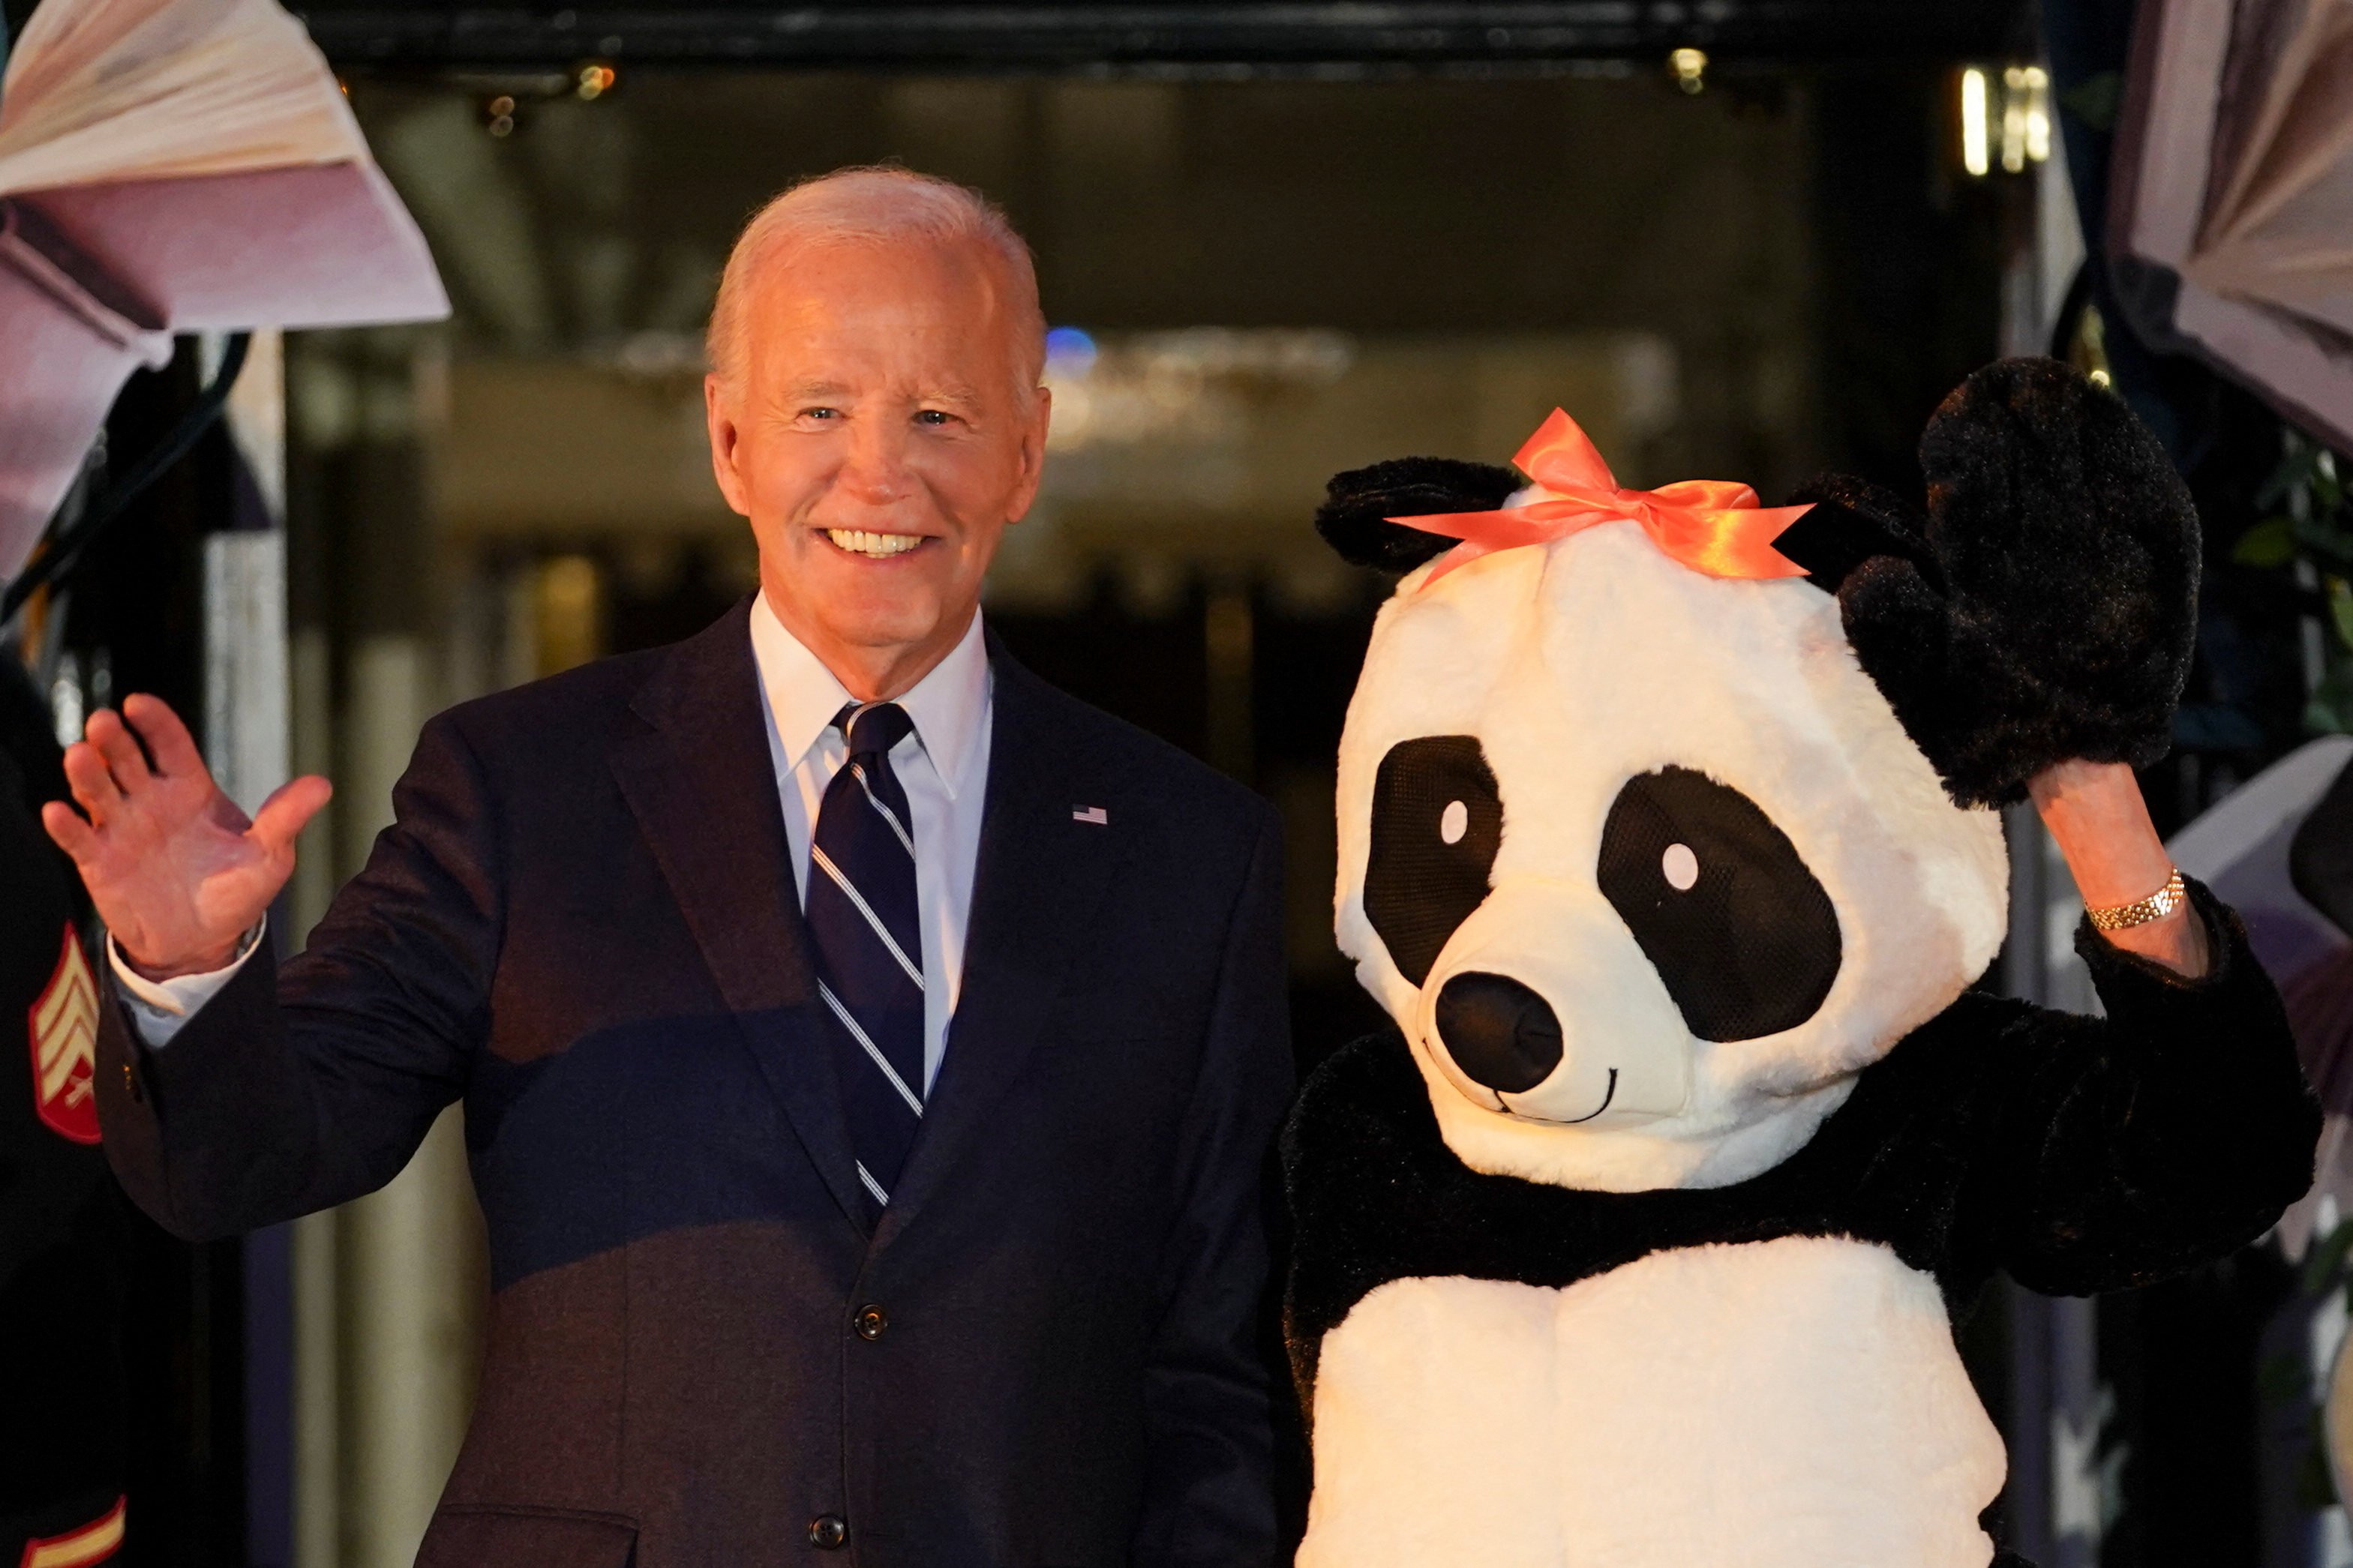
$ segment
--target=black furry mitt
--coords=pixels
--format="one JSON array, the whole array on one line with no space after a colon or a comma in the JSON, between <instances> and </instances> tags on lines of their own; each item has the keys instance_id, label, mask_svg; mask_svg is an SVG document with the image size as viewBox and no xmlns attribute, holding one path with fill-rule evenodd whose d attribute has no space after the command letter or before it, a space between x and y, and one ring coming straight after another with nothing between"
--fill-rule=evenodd
<instances>
[{"instance_id":1,"label":"black furry mitt","mask_svg":"<svg viewBox=\"0 0 2353 1568\"><path fill-rule=\"evenodd\" d=\"M1821 479L1790 499L1817 504L1788 552L1841 599L1845 629L1859 658L1960 805L1998 805L2023 798L2027 781L2047 766L2073 758L2147 765L2169 750L2172 714L2191 659L2200 563L2199 522L2190 498L2162 448L2121 401L2051 359L2011 359L1975 373L1936 412L1919 447L1928 498L1926 515L1854 479Z\"/></svg>"},{"instance_id":2,"label":"black furry mitt","mask_svg":"<svg viewBox=\"0 0 2353 1568\"><path fill-rule=\"evenodd\" d=\"M1318 533L1350 563L1403 574L1453 547L1455 541L1388 521L1394 517L1495 510L1526 483L1513 469L1463 460L1406 457L1337 474L1328 482L1326 499L1314 516Z\"/></svg>"}]
</instances>

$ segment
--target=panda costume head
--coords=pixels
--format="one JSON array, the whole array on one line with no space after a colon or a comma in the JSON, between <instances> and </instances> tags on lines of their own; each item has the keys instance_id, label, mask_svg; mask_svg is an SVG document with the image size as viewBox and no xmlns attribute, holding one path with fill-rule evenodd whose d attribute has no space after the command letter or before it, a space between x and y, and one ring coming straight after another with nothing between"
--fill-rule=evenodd
<instances>
[{"instance_id":1,"label":"panda costume head","mask_svg":"<svg viewBox=\"0 0 2353 1568\"><path fill-rule=\"evenodd\" d=\"M1767 578L1676 559L1633 514L1480 555L1398 518L1565 500L1500 468L1432 459L1394 461L1335 478L1317 526L1352 562L1409 569L1378 617L1339 752L1337 940L1411 1047L1448 1144L1474 1171L1616 1192L1735 1184L1778 1163L1838 1106L1858 1071L1957 997L1992 962L2007 928L2007 861L1998 813L2040 766L2074 755L2147 762L2160 754L2189 647L2185 594L2195 576L2195 515L2152 440L2118 402L2051 361L1991 366L1955 393L1923 441L1930 499L1926 518L1854 480L1822 480L1765 553ZM2097 552L2113 604L2084 604L2067 560ZM1558 414L1519 457L1524 468L1583 438ZM2085 504L2019 512L2020 500L2057 490Z\"/></svg>"}]
</instances>

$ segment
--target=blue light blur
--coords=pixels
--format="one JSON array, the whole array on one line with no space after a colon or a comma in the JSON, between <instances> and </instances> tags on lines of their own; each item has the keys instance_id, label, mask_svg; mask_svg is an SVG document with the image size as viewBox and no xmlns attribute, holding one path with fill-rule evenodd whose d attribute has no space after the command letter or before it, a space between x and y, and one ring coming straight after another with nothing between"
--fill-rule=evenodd
<instances>
[{"instance_id":1,"label":"blue light blur","mask_svg":"<svg viewBox=\"0 0 2353 1568\"><path fill-rule=\"evenodd\" d=\"M1099 350L1093 338L1082 329L1065 326L1050 329L1045 339L1046 358L1050 367L1059 373L1083 375L1098 359Z\"/></svg>"}]
</instances>

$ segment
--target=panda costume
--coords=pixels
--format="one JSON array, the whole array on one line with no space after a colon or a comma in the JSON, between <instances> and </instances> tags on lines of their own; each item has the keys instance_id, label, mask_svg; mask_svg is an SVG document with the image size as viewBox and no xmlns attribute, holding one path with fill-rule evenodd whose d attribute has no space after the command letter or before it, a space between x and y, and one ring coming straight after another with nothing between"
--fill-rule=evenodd
<instances>
[{"instance_id":1,"label":"panda costume","mask_svg":"<svg viewBox=\"0 0 2353 1568\"><path fill-rule=\"evenodd\" d=\"M1957 1358L1949 1321L1998 1268L2041 1291L2081 1295L2158 1280L2257 1237L2307 1185L2318 1121L2276 997L2232 912L2190 883L2211 961L2195 980L2078 931L2106 1017L2067 1016L1973 988L2001 946L2010 911L2000 805L2062 760L2147 763L2163 753L2190 649L2199 552L2195 510L2158 447L2119 402L2052 361L2014 361L1978 372L1938 412L1923 439L1926 514L1852 479L1818 480L1804 511L1761 512L1743 486L1621 491L1563 415L1520 455L1538 483L1485 466L1416 458L1338 476L1317 526L1349 560L1409 573L1379 616L1341 742L1337 938L1395 1026L1337 1052L1303 1089L1282 1150L1296 1234L1285 1329L1313 1437L1315 1481L1302 1568L1985 1568L1996 1552L1979 1521L2003 1484L2004 1450ZM1753 533L1694 537L1725 518Z\"/></svg>"}]
</instances>

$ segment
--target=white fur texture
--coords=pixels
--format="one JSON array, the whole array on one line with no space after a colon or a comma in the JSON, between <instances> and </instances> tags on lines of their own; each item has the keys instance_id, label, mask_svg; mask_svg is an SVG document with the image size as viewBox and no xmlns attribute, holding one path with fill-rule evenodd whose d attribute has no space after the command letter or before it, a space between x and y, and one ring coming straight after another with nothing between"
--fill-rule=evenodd
<instances>
[{"instance_id":1,"label":"white fur texture","mask_svg":"<svg viewBox=\"0 0 2353 1568\"><path fill-rule=\"evenodd\" d=\"M1768 1168L1802 1144L1851 1089L1852 1076L1957 998L1996 953L2007 921L2007 863L1997 815L1957 808L1852 653L1833 598L1803 580L1724 581L1674 563L1630 521L1481 559L1422 590L1429 568L1408 577L1379 616L1342 742L1339 773L1338 943L1412 1044L1447 1143L1474 1170L1608 1192L1730 1184ZM1788 835L1834 904L1843 963L1825 1003L1805 1025L1762 1039L1715 1044L1692 1037L1658 975L1594 880L1609 807L1627 779L1672 764L1694 769L1746 795ZM1444 733L1477 735L1500 784L1505 827L1487 902L1453 935L1422 988L1401 976L1362 908L1375 770L1396 742ZM1507 974L1544 994L1561 1020L1567 1050L1550 1079L1507 1102L1457 1073L1435 1037L1430 1010L1447 978L1472 970ZM1611 1109L1585 1125L1565 1126L1601 1103L1612 1068L1620 1083Z\"/></svg>"},{"instance_id":2,"label":"white fur texture","mask_svg":"<svg viewBox=\"0 0 2353 1568\"><path fill-rule=\"evenodd\" d=\"M1316 1482L1299 1568L1986 1568L1992 1550L1977 1520L2003 1480L2004 1452L1959 1363L1937 1288L1883 1247L1841 1238L1791 1238L1662 1252L1560 1290L1469 1279L1401 1279L1372 1291L1323 1342L1314 1407Z\"/></svg>"}]
</instances>

